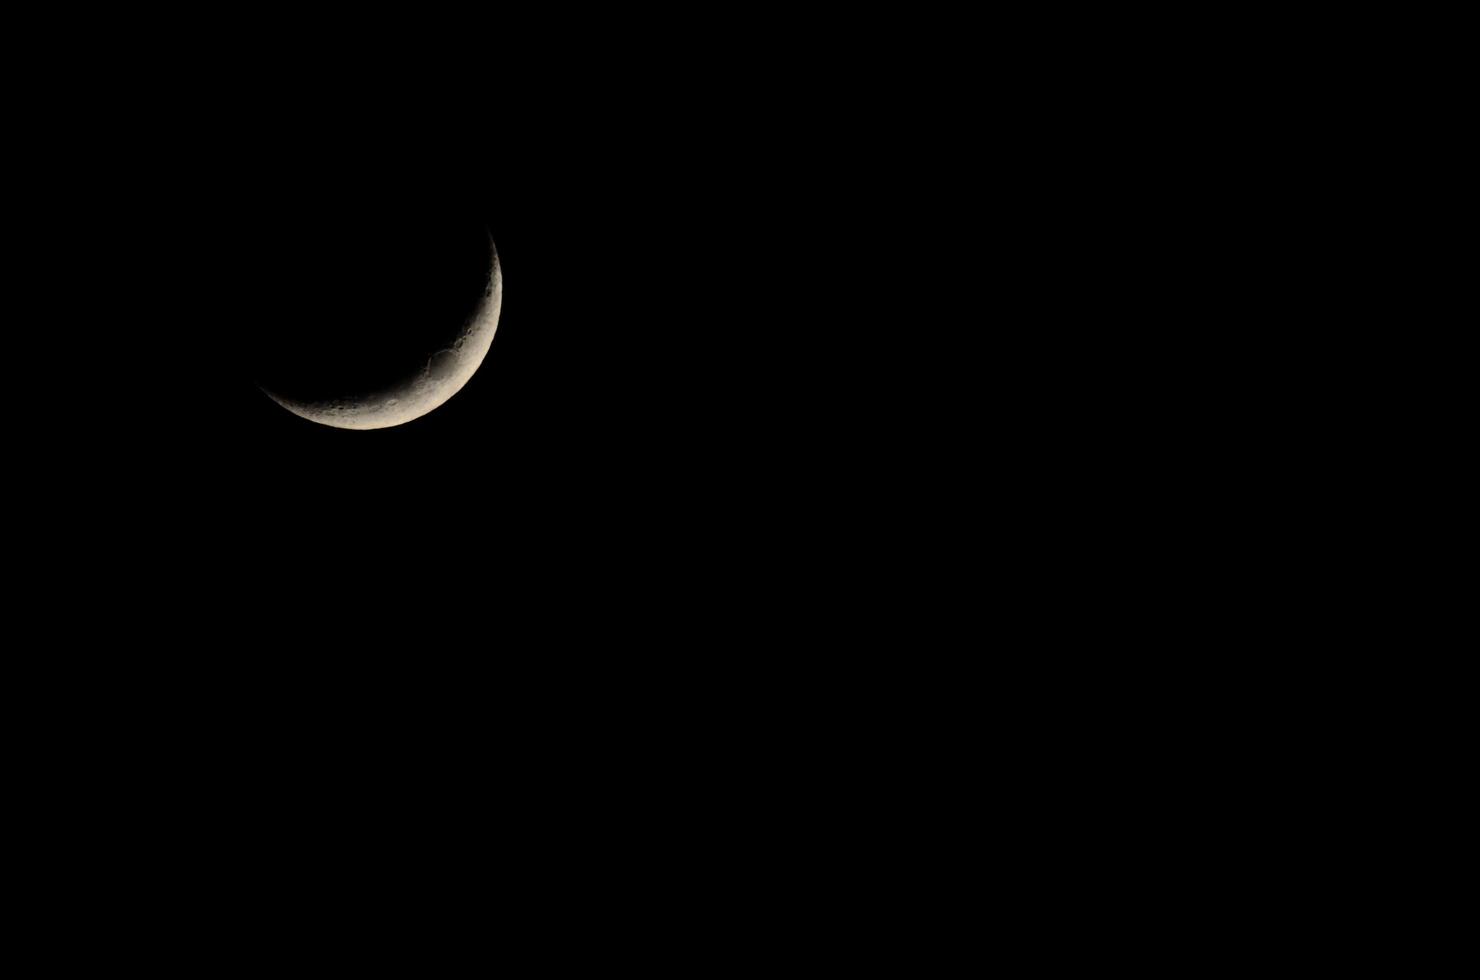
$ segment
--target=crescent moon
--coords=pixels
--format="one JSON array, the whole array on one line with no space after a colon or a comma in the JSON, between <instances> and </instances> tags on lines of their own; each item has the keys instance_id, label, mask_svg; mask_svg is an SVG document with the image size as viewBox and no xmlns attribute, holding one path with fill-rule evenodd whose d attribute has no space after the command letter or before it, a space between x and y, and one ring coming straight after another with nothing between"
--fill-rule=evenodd
<instances>
[{"instance_id":1,"label":"crescent moon","mask_svg":"<svg viewBox=\"0 0 1480 980\"><path fill-rule=\"evenodd\" d=\"M373 430L401 425L421 417L442 406L466 385L480 366L490 349L500 316L502 296L502 275L497 251L490 237L492 266L482 299L450 347L437 351L417 370L402 382L384 390L357 396L310 402L291 399L264 388L263 392L279 405L302 418L331 427L355 430Z\"/></svg>"}]
</instances>

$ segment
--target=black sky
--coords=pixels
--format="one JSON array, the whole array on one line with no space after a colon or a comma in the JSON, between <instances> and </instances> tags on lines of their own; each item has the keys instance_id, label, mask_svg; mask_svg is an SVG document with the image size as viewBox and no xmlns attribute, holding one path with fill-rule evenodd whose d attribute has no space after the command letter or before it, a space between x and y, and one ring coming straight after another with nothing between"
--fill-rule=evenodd
<instances>
[{"instance_id":1,"label":"black sky","mask_svg":"<svg viewBox=\"0 0 1480 980\"><path fill-rule=\"evenodd\" d=\"M615 53L577 66L518 54L526 39L500 34L496 50L449 74L430 58L323 74L310 56L254 71L219 65L193 98L176 83L132 116L100 109L131 152L75 184L88 215L67 232L67 267L86 279L65 283L65 304L106 313L85 400L68 418L68 464L83 471L68 487L98 488L97 520L139 541L190 542L220 561L300 570L303 581L345 588L423 568L435 584L452 558L502 575L533 568L633 585L635 568L658 568L678 591L705 593L716 574L736 574L757 551L776 561L798 542L833 535L862 483L838 479L839 464L875 433L867 405L890 383L857 367L858 352L878 350L866 329L894 244L878 232L876 199L854 181L848 155L822 162L808 145L811 117L836 125L820 103L770 110L742 65L699 67L692 58L629 64ZM405 426L370 433L329 429L290 415L261 393L254 364L265 338L288 350L295 331L389 336L439 302L444 270L474 257L461 249L475 227L488 229L499 250L506 291L494 347L472 381L445 406ZM407 241L448 231L425 253Z\"/></svg>"}]
</instances>

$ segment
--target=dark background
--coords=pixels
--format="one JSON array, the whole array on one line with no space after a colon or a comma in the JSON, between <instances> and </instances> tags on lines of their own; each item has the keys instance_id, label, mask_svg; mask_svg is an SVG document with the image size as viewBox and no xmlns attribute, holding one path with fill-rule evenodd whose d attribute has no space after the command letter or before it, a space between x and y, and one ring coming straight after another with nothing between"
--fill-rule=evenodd
<instances>
[{"instance_id":1,"label":"dark background","mask_svg":"<svg viewBox=\"0 0 1480 980\"><path fill-rule=\"evenodd\" d=\"M871 142L849 145L850 114L870 107L868 99L829 100L818 87L761 81L758 67L665 48L661 57L632 58L586 31L580 50L514 31L495 32L492 49L452 54L438 47L357 48L271 45L272 62L195 53L193 71L138 68L121 92L91 93L88 140L109 151L108 167L58 161L83 214L65 233L70 278L57 285L57 310L83 309L99 330L82 403L67 408L64 438L47 444L69 473L55 492L87 525L87 548L123 568L149 554L173 583L163 602L206 594L253 628L306 611L364 630L388 616L412 632L426 611L469 602L575 629L636 619L659 631L699 622L727 636L826 601L887 542L889 513L870 500L900 477L880 443L899 439L906 363L877 364L903 347L884 300L893 266L912 244L888 232L901 206L867 178ZM341 320L393 329L415 304L378 302L406 247L398 232L430 216L492 233L505 277L502 316L490 355L469 384L443 407L403 427L367 432L330 429L293 416L262 395L252 366L262 339Z\"/></svg>"}]
</instances>

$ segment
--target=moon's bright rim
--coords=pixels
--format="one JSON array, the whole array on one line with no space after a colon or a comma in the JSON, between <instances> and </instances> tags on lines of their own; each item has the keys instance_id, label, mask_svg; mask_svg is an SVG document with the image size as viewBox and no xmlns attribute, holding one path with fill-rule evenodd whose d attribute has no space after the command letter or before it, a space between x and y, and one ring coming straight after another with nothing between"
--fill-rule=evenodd
<instances>
[{"instance_id":1,"label":"moon's bright rim","mask_svg":"<svg viewBox=\"0 0 1480 980\"><path fill-rule=\"evenodd\" d=\"M342 429L369 430L397 426L424 416L444 404L467 384L483 361L491 346L500 316L502 293L502 275L497 251L490 237L492 266L484 296L459 335L450 347L433 354L419 370L403 382L384 391L361 396L314 402L295 401L263 389L266 394L288 411L311 421Z\"/></svg>"}]
</instances>

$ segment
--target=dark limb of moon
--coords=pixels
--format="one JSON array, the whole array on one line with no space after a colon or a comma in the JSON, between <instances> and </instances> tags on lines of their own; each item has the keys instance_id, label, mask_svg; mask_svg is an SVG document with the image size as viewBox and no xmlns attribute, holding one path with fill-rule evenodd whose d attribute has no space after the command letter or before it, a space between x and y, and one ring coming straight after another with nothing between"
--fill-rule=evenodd
<instances>
[{"instance_id":1,"label":"dark limb of moon","mask_svg":"<svg viewBox=\"0 0 1480 980\"><path fill-rule=\"evenodd\" d=\"M365 430L397 426L424 416L447 402L468 383L489 352L501 312L502 276L496 248L490 237L488 245L490 264L482 294L461 326L444 344L413 361L397 381L368 390L303 394L268 383L261 385L264 392L282 407L303 418L332 427ZM352 360L355 356L353 328L344 332L342 356Z\"/></svg>"}]
</instances>

